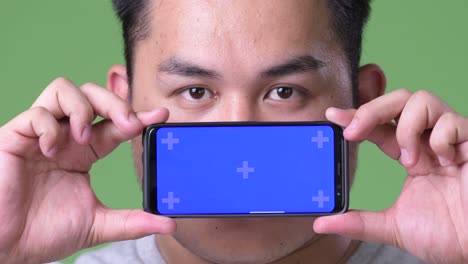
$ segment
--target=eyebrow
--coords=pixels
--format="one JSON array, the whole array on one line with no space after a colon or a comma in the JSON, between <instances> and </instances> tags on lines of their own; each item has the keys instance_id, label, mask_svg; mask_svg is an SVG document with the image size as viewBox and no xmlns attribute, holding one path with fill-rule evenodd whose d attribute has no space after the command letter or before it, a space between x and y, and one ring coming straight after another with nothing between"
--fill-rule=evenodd
<instances>
[{"instance_id":1,"label":"eyebrow","mask_svg":"<svg viewBox=\"0 0 468 264\"><path fill-rule=\"evenodd\" d=\"M286 75L299 73L309 71L315 71L326 65L324 62L310 55L301 55L303 56L298 56L291 59L282 64L274 66L260 73L260 77L265 78L280 77ZM192 63L188 62L176 57L172 57L159 65L158 70L161 72L189 77L201 77L217 79L222 77L222 75L216 71L207 69Z\"/></svg>"},{"instance_id":2,"label":"eyebrow","mask_svg":"<svg viewBox=\"0 0 468 264\"><path fill-rule=\"evenodd\" d=\"M219 78L222 76L215 71L203 68L197 65L187 62L175 57L171 57L171 58L164 62L159 65L158 70L161 72L189 77L200 77L215 78Z\"/></svg>"},{"instance_id":3,"label":"eyebrow","mask_svg":"<svg viewBox=\"0 0 468 264\"><path fill-rule=\"evenodd\" d=\"M302 56L295 57L284 63L273 67L261 73L261 76L265 78L280 77L286 75L304 72L309 71L315 71L325 66L324 62L310 55L304 55Z\"/></svg>"}]
</instances>

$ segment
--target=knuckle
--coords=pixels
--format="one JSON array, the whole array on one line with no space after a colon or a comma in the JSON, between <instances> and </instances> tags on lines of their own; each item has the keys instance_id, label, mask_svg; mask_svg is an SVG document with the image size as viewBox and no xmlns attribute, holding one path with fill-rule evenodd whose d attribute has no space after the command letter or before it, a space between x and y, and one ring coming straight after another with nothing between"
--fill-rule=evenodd
<instances>
[{"instance_id":1,"label":"knuckle","mask_svg":"<svg viewBox=\"0 0 468 264\"><path fill-rule=\"evenodd\" d=\"M430 102L434 100L435 98L435 96L430 92L426 90L420 90L416 92L415 92L412 97L415 99L413 100L425 102Z\"/></svg>"},{"instance_id":2,"label":"knuckle","mask_svg":"<svg viewBox=\"0 0 468 264\"><path fill-rule=\"evenodd\" d=\"M432 149L437 152L439 152L443 150L447 145L441 138L436 136L435 134L431 134L430 138L429 139L429 144Z\"/></svg>"},{"instance_id":3,"label":"knuckle","mask_svg":"<svg viewBox=\"0 0 468 264\"><path fill-rule=\"evenodd\" d=\"M68 96L69 94L73 94L73 90L77 89L76 88L75 84L73 82L66 78L62 77L56 79L49 85L48 89L51 89L53 94L58 97L61 95L65 95Z\"/></svg>"},{"instance_id":4,"label":"knuckle","mask_svg":"<svg viewBox=\"0 0 468 264\"><path fill-rule=\"evenodd\" d=\"M29 112L30 113L28 117L31 124L36 124L43 123L38 127L41 127L41 130L46 131L50 136L55 137L57 136L59 128L58 124L55 118L49 111L47 108L41 106L37 106L30 109Z\"/></svg>"},{"instance_id":5,"label":"knuckle","mask_svg":"<svg viewBox=\"0 0 468 264\"><path fill-rule=\"evenodd\" d=\"M92 118L92 114L85 108L80 108L71 113L70 119L76 121L80 123L86 123L86 124L90 123L90 119Z\"/></svg>"},{"instance_id":6,"label":"knuckle","mask_svg":"<svg viewBox=\"0 0 468 264\"><path fill-rule=\"evenodd\" d=\"M77 103L73 114L83 116L90 117L94 115L94 111L88 100L85 97L82 101L80 97L80 99Z\"/></svg>"},{"instance_id":7,"label":"knuckle","mask_svg":"<svg viewBox=\"0 0 468 264\"><path fill-rule=\"evenodd\" d=\"M455 124L456 123L459 117L456 113L452 112L447 112L443 114L442 115L438 122L443 123L441 124L446 125Z\"/></svg>"},{"instance_id":8,"label":"knuckle","mask_svg":"<svg viewBox=\"0 0 468 264\"><path fill-rule=\"evenodd\" d=\"M47 108L46 108L42 106L38 106L34 107L29 110L32 116L32 118L42 118L46 116L50 115L50 113Z\"/></svg>"},{"instance_id":9,"label":"knuckle","mask_svg":"<svg viewBox=\"0 0 468 264\"><path fill-rule=\"evenodd\" d=\"M364 104L356 111L355 116L360 119L367 119L371 117L372 116L371 113L372 109L371 108L368 104Z\"/></svg>"},{"instance_id":10,"label":"knuckle","mask_svg":"<svg viewBox=\"0 0 468 264\"><path fill-rule=\"evenodd\" d=\"M456 113L448 112L443 114L440 118L432 131L429 141L431 148L437 151L440 151L444 149L449 145L449 141L450 135L456 134L456 123L459 117Z\"/></svg>"},{"instance_id":11,"label":"knuckle","mask_svg":"<svg viewBox=\"0 0 468 264\"><path fill-rule=\"evenodd\" d=\"M80 90L86 91L97 88L98 87L99 87L98 85L92 82L87 82L80 86Z\"/></svg>"},{"instance_id":12,"label":"knuckle","mask_svg":"<svg viewBox=\"0 0 468 264\"><path fill-rule=\"evenodd\" d=\"M73 85L72 81L67 78L63 77L58 77L51 82L49 86L50 88L60 90L58 89L63 89L64 87L68 87L73 86Z\"/></svg>"},{"instance_id":13,"label":"knuckle","mask_svg":"<svg viewBox=\"0 0 468 264\"><path fill-rule=\"evenodd\" d=\"M405 88L401 88L399 89L398 89L394 92L397 94L403 97L409 97L414 93L409 90Z\"/></svg>"}]
</instances>

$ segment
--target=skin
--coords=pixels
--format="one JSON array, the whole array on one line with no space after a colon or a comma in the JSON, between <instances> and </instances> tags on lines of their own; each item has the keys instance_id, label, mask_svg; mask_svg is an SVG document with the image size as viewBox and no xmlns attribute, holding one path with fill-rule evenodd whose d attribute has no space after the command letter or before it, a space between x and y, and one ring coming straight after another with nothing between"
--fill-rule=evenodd
<instances>
[{"instance_id":1,"label":"skin","mask_svg":"<svg viewBox=\"0 0 468 264\"><path fill-rule=\"evenodd\" d=\"M329 30L327 9L322 1L269 1L268 6L262 1L191 2L164 1L152 7L151 33L135 49L133 100L129 100L129 85L124 66L113 66L109 72L107 90L90 83L77 87L65 78L58 78L49 85L31 107L0 128L0 263L36 263L58 260L81 249L107 242L132 239L156 233L158 246L168 263L299 263L303 262L334 263L357 246L350 239L373 241L395 245L429 262L436 263L464 263L468 261L468 236L466 220L468 213L468 120L454 111L439 98L425 91L413 93L403 89L382 96L386 78L375 64L360 68L359 78L360 102L355 108L351 103L351 87L345 58L338 43ZM138 159L141 155L139 135L146 125L159 122L204 121L219 121L322 120L327 119L346 128L344 136L353 143L368 139L407 170L407 178L399 198L391 208L380 212L353 211L340 215L317 218L187 219L177 221L136 210L112 210L99 202L89 184L89 171L93 163L113 151L122 142L132 139L139 178L142 174ZM324 62L324 66L292 74L263 78L261 73L296 56L312 55ZM217 72L220 78L186 76L158 70L173 57ZM203 87L214 92L200 100L192 100L189 93L180 89L194 86ZM285 100L277 96L277 86L289 86L302 91ZM92 126L95 115L103 116L104 120ZM354 148L351 152L352 165L356 160Z\"/></svg>"},{"instance_id":2,"label":"skin","mask_svg":"<svg viewBox=\"0 0 468 264\"><path fill-rule=\"evenodd\" d=\"M265 6L263 1L252 2L240 1L224 5L210 1L205 2L195 1L183 2L166 1L157 5L152 12L152 30L148 38L140 43L136 52L132 105L136 111L165 107L170 111L169 122L200 121L266 121L325 120L325 110L330 106L351 107L351 86L341 84L350 83L343 57L335 39L326 31L329 27L325 2L298 1L294 2L274 1ZM312 227L313 218L289 218L211 219L177 219L177 230L172 237L158 237L161 248L170 248L162 251L167 259L175 258L173 262L178 263L179 250L175 250L167 244L181 244L180 250L187 250L197 257L216 263L267 263L286 256L315 237ZM286 63L295 57L309 55L321 60L325 66L318 69L263 78L261 73ZM215 72L218 77L192 76L159 70L175 60ZM297 88L289 100L280 100L274 88L282 85ZM340 238L331 242L338 252L330 252L329 257L340 256L350 243L348 239ZM140 158L142 149L140 137L133 140L135 162L140 178L142 173ZM206 87L205 96L198 100L191 97L187 87ZM299 11L304 8L313 12ZM338 56L342 60L334 60ZM126 91L125 87L118 90Z\"/></svg>"}]
</instances>

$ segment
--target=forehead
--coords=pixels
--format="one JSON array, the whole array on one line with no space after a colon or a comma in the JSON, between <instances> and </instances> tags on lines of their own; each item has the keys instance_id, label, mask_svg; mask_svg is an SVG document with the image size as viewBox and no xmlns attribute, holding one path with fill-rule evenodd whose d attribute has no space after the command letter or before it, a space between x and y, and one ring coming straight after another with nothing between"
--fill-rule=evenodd
<instances>
[{"instance_id":1,"label":"forehead","mask_svg":"<svg viewBox=\"0 0 468 264\"><path fill-rule=\"evenodd\" d=\"M253 58L261 61L267 58L278 57L308 53L324 53L332 49L333 35L329 25L329 14L326 1L316 0L213 0L186 0L182 1L154 1L151 8L150 19L151 24L149 37L143 41L151 45L160 59L176 54L183 57L188 57L203 61L210 57L217 56L230 61L247 61Z\"/></svg>"}]
</instances>

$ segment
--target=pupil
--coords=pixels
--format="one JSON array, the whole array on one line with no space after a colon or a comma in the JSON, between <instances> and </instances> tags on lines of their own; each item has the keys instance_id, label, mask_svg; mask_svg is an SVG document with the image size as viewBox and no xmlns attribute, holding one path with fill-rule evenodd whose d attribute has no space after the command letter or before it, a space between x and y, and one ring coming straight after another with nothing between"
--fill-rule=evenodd
<instances>
[{"instance_id":1,"label":"pupil","mask_svg":"<svg viewBox=\"0 0 468 264\"><path fill-rule=\"evenodd\" d=\"M191 97L195 99L200 99L204 96L205 92L205 89L203 88L197 87L193 87L195 88L190 88L189 92Z\"/></svg>"},{"instance_id":2,"label":"pupil","mask_svg":"<svg viewBox=\"0 0 468 264\"><path fill-rule=\"evenodd\" d=\"M283 99L287 99L287 98L291 97L293 91L292 88L286 87L280 87L277 89L277 93L279 97Z\"/></svg>"}]
</instances>

